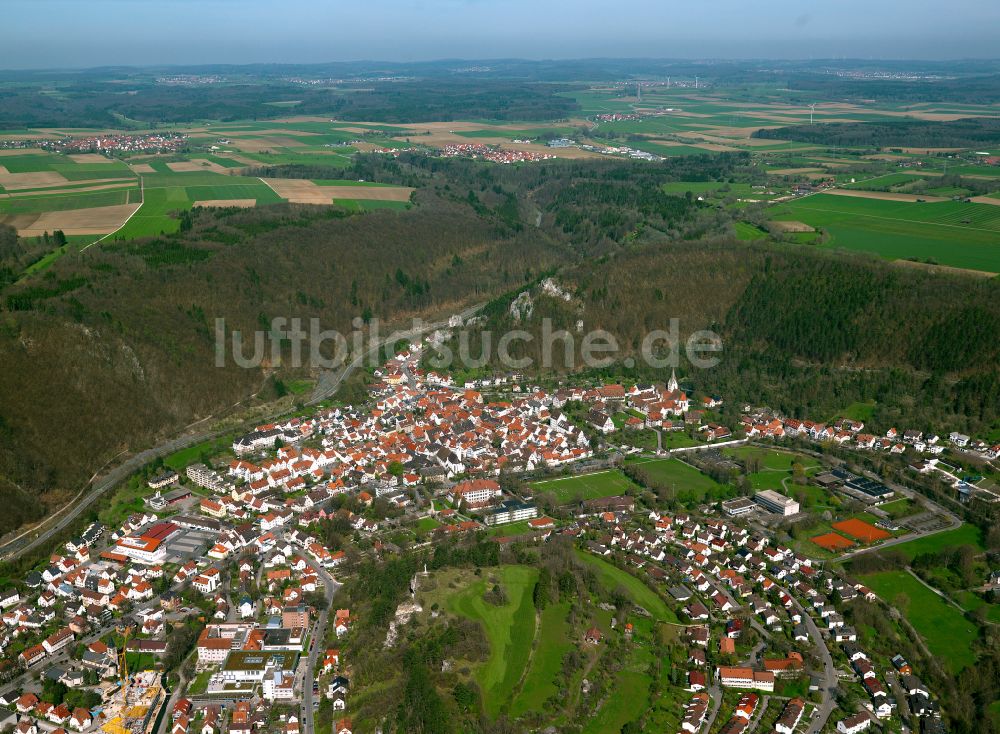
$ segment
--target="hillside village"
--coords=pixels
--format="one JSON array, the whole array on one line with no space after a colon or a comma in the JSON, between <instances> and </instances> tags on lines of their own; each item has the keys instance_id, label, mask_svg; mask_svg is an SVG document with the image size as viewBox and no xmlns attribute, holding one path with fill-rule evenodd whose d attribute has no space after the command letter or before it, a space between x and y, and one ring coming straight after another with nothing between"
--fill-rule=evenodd
<instances>
[{"instance_id":1,"label":"hillside village","mask_svg":"<svg viewBox=\"0 0 1000 734\"><path fill-rule=\"evenodd\" d=\"M360 559L400 553L389 536L407 523L427 523L424 544L486 533L503 547L567 540L597 558L612 560L652 587L678 614L687 654L678 732L707 732L899 731L904 722L917 722L923 732L944 732L940 700L898 650L866 649L848 621L859 599L875 605L877 595L836 568L774 539L775 523L807 514L787 493L768 489L674 511L636 503L635 492L586 498L557 517L545 515L529 485L509 478L527 475L574 476L621 466L622 455L667 456L671 450L629 447L629 435L684 433L699 454L761 441L771 444L792 439L907 457L913 474L936 473L953 479L958 498L992 505L1000 496L966 481L942 456L947 450L977 453L985 461L1000 457L1000 447L955 434L943 439L912 430L866 433L862 421L843 419L829 425L783 417L765 408L744 407L736 421L723 419L723 398L682 390L673 374L664 385L525 387L519 375L455 385L451 377L421 369L421 345L413 344L376 371L369 406L337 406L263 425L234 439L228 463L198 461L148 477L143 508L112 528L92 521L23 578L10 580L2 594L3 718L19 734L76 731L192 733L315 732L321 703L335 734L369 731L352 725L351 661L337 645L365 620L338 606L338 591ZM841 495L877 509L901 490L832 466L825 476ZM578 630L582 644L601 646L609 634L630 636L629 628ZM896 524L879 522L885 535L853 536L862 547L903 532ZM335 525L347 541L331 544L326 529ZM877 529L856 519L847 534ZM843 711L845 696L857 709Z\"/></svg>"}]
</instances>

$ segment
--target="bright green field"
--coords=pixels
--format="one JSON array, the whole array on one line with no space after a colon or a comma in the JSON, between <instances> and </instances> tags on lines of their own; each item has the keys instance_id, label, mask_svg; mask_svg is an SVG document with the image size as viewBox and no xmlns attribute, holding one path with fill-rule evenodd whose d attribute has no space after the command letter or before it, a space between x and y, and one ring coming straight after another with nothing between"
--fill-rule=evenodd
<instances>
[{"instance_id":1,"label":"bright green field","mask_svg":"<svg viewBox=\"0 0 1000 734\"><path fill-rule=\"evenodd\" d=\"M504 566L495 571L506 594L508 603L500 608L488 603L482 598L489 584L487 577L479 580L449 598L447 604L452 612L482 623L490 643L490 657L477 670L476 677L482 691L487 711L493 716L508 701L526 666L530 653L535 631L535 612L531 593L538 576L538 569L524 566Z\"/></svg>"},{"instance_id":2,"label":"bright green field","mask_svg":"<svg viewBox=\"0 0 1000 734\"><path fill-rule=\"evenodd\" d=\"M675 623L679 621L676 615L666 604L663 599L639 579L605 560L594 555L577 549L577 556L586 563L593 567L602 586L612 590L618 587L622 587L632 599L634 603L644 608L657 620Z\"/></svg>"},{"instance_id":3,"label":"bright green field","mask_svg":"<svg viewBox=\"0 0 1000 734\"><path fill-rule=\"evenodd\" d=\"M841 416L855 421L866 422L872 419L876 405L874 400L869 402L856 402L849 405L841 412Z\"/></svg>"},{"instance_id":4,"label":"bright green field","mask_svg":"<svg viewBox=\"0 0 1000 734\"><path fill-rule=\"evenodd\" d=\"M531 664L525 676L521 689L511 704L510 715L515 718L529 711L542 712L545 702L559 691L556 682L562 668L562 660L565 654L572 646L567 618L570 606L569 601L547 606L541 613L536 647L531 658Z\"/></svg>"},{"instance_id":5,"label":"bright green field","mask_svg":"<svg viewBox=\"0 0 1000 734\"><path fill-rule=\"evenodd\" d=\"M686 490L693 491L701 495L709 495L722 488L720 484L697 469L677 459L665 459L639 460L631 462L639 466L653 478L659 481L675 487L678 492Z\"/></svg>"},{"instance_id":6,"label":"bright green field","mask_svg":"<svg viewBox=\"0 0 1000 734\"><path fill-rule=\"evenodd\" d=\"M152 236L178 231L180 222L171 213L192 208L196 201L255 199L258 205L282 202L281 198L269 187L257 178L230 176L208 172L173 174L151 174L145 177L144 204L115 237L126 239Z\"/></svg>"},{"instance_id":7,"label":"bright green field","mask_svg":"<svg viewBox=\"0 0 1000 734\"><path fill-rule=\"evenodd\" d=\"M531 485L536 493L544 492L554 494L560 502L565 503L575 502L579 499L587 499L621 495L636 486L618 469L600 472L532 483Z\"/></svg>"},{"instance_id":8,"label":"bright green field","mask_svg":"<svg viewBox=\"0 0 1000 734\"><path fill-rule=\"evenodd\" d=\"M972 644L978 636L976 625L966 620L960 611L944 601L905 571L888 571L860 577L862 581L887 603L891 604L898 594L903 593L910 599L905 615L914 628L924 638L930 652L943 660L953 673L957 673L963 669L975 663L975 656L971 649Z\"/></svg>"},{"instance_id":9,"label":"bright green field","mask_svg":"<svg viewBox=\"0 0 1000 734\"><path fill-rule=\"evenodd\" d=\"M0 198L0 213L6 214L38 213L120 205L128 203L138 201L138 187L98 191L86 193L73 193L33 196L14 198Z\"/></svg>"},{"instance_id":10,"label":"bright green field","mask_svg":"<svg viewBox=\"0 0 1000 734\"><path fill-rule=\"evenodd\" d=\"M972 545L978 554L985 550L982 542L981 533L975 525L964 524L958 528L915 539L895 546L893 551L905 554L909 560L926 553L936 553L943 550L963 545Z\"/></svg>"},{"instance_id":11,"label":"bright green field","mask_svg":"<svg viewBox=\"0 0 1000 734\"><path fill-rule=\"evenodd\" d=\"M840 248L871 252L889 259L931 259L943 265L1000 273L1000 207L984 204L953 202L901 202L817 194L786 203L776 210L773 219L800 221L831 233L830 241L823 247Z\"/></svg>"}]
</instances>

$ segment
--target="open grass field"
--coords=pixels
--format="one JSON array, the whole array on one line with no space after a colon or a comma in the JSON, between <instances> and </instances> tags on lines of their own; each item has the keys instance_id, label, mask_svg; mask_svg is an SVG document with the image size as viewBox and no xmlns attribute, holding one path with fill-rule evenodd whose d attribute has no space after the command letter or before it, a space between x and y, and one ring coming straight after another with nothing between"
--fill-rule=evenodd
<instances>
[{"instance_id":1,"label":"open grass field","mask_svg":"<svg viewBox=\"0 0 1000 734\"><path fill-rule=\"evenodd\" d=\"M930 260L944 265L993 273L1000 272L1000 208L983 204L946 201L921 203L817 194L781 204L775 208L772 219L799 221L828 232L831 238L824 247L872 252L888 259L911 259Z\"/></svg>"},{"instance_id":2,"label":"open grass field","mask_svg":"<svg viewBox=\"0 0 1000 734\"><path fill-rule=\"evenodd\" d=\"M965 619L960 611L940 598L905 571L887 571L860 577L861 581L886 602L892 604L896 603L900 594L905 594L909 601L901 610L914 629L922 636L930 652L944 661L947 667L956 674L963 669L975 663L975 655L970 647L979 634L975 624Z\"/></svg>"},{"instance_id":3,"label":"open grass field","mask_svg":"<svg viewBox=\"0 0 1000 734\"><path fill-rule=\"evenodd\" d=\"M963 545L972 545L978 554L985 550L980 530L974 525L964 524L960 527L955 529L919 538L894 546L893 551L903 554L910 560L921 554L939 552L943 550Z\"/></svg>"},{"instance_id":4,"label":"open grass field","mask_svg":"<svg viewBox=\"0 0 1000 734\"><path fill-rule=\"evenodd\" d=\"M628 463L633 463L649 473L652 478L671 486L675 487L678 492L689 491L701 498L710 498L724 486L697 469L676 458L668 459L639 459Z\"/></svg>"},{"instance_id":5,"label":"open grass field","mask_svg":"<svg viewBox=\"0 0 1000 734\"><path fill-rule=\"evenodd\" d=\"M580 500L621 495L637 486L621 472L617 470L604 471L530 483L535 493L547 493L554 494L559 502L565 504L574 503Z\"/></svg>"},{"instance_id":6,"label":"open grass field","mask_svg":"<svg viewBox=\"0 0 1000 734\"><path fill-rule=\"evenodd\" d=\"M608 589L623 588L635 603L648 611L655 620L675 623L679 621L677 615L668 607L663 599L638 578L603 559L586 552L577 550L578 557L593 568L603 586Z\"/></svg>"},{"instance_id":7,"label":"open grass field","mask_svg":"<svg viewBox=\"0 0 1000 734\"><path fill-rule=\"evenodd\" d=\"M510 712L511 717L517 717L531 711L541 712L545 711L545 702L560 692L556 683L562 668L562 659L572 646L570 628L567 620L570 604L567 602L547 606L541 613L535 648L531 657L531 662L519 691L511 703Z\"/></svg>"},{"instance_id":8,"label":"open grass field","mask_svg":"<svg viewBox=\"0 0 1000 734\"><path fill-rule=\"evenodd\" d=\"M839 414L839 417L844 417L853 420L863 422L869 421L872 419L876 405L875 401L867 402L856 402L849 405Z\"/></svg>"},{"instance_id":9,"label":"open grass field","mask_svg":"<svg viewBox=\"0 0 1000 734\"><path fill-rule=\"evenodd\" d=\"M210 439L206 441L180 450L166 457L163 462L165 466L180 473L190 464L201 461L203 457L210 457L224 452L231 449L233 437L229 434L214 439Z\"/></svg>"},{"instance_id":10,"label":"open grass field","mask_svg":"<svg viewBox=\"0 0 1000 734\"><path fill-rule=\"evenodd\" d=\"M504 566L491 572L506 592L507 602L504 606L494 606L483 599L483 595L489 588L489 580L485 576L447 599L448 608L454 613L482 623L491 647L490 657L477 669L476 678L482 691L487 711L493 716L508 701L523 672L528 661L535 633L535 613L531 592L538 575L537 569L524 566Z\"/></svg>"},{"instance_id":11,"label":"open grass field","mask_svg":"<svg viewBox=\"0 0 1000 734\"><path fill-rule=\"evenodd\" d=\"M905 497L885 504L879 505L878 509L888 514L891 518L896 519L903 518L916 513L921 509L920 505Z\"/></svg>"}]
</instances>

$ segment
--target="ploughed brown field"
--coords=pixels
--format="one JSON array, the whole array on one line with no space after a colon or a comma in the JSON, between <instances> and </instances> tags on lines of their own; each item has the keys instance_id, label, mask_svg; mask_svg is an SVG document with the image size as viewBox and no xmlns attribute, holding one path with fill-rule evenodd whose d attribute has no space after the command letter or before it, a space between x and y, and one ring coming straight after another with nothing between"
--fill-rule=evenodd
<instances>
[{"instance_id":1,"label":"ploughed brown field","mask_svg":"<svg viewBox=\"0 0 1000 734\"><path fill-rule=\"evenodd\" d=\"M20 236L37 236L60 229L67 235L90 235L105 234L116 230L140 207L138 203L85 209L48 212L40 214L16 215L9 217L7 223L16 227Z\"/></svg>"}]
</instances>

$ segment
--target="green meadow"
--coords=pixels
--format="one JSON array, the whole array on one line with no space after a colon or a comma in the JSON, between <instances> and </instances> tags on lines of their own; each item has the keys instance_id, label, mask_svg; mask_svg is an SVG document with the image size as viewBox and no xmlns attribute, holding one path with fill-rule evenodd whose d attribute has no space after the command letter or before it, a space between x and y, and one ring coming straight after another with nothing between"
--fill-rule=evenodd
<instances>
[{"instance_id":1,"label":"green meadow","mask_svg":"<svg viewBox=\"0 0 1000 734\"><path fill-rule=\"evenodd\" d=\"M780 221L800 221L828 232L831 239L822 246L872 252L888 259L913 259L928 260L949 266L1000 273L1000 207L984 204L953 202L902 202L818 194L785 203L771 217Z\"/></svg>"},{"instance_id":2,"label":"green meadow","mask_svg":"<svg viewBox=\"0 0 1000 734\"><path fill-rule=\"evenodd\" d=\"M948 668L955 674L975 663L976 657L971 645L978 638L978 630L975 624L965 619L961 611L952 606L905 571L887 571L861 576L862 582L889 604L896 605L901 599L900 595L905 595L905 602L900 610L914 628L924 639L930 652L943 660Z\"/></svg>"},{"instance_id":3,"label":"green meadow","mask_svg":"<svg viewBox=\"0 0 1000 734\"><path fill-rule=\"evenodd\" d=\"M483 577L447 599L447 603L451 612L482 623L490 644L490 657L476 670L476 678L482 691L486 709L492 715L496 715L502 705L507 703L524 670L530 655L535 632L535 612L531 593L538 575L538 569L524 566L505 566L493 571L507 598L507 603L496 607L482 598L489 587L489 580Z\"/></svg>"},{"instance_id":4,"label":"green meadow","mask_svg":"<svg viewBox=\"0 0 1000 734\"><path fill-rule=\"evenodd\" d=\"M617 470L605 471L531 483L533 490L537 493L549 493L554 494L559 502L566 503L601 497L621 495L636 487L623 473Z\"/></svg>"}]
</instances>

